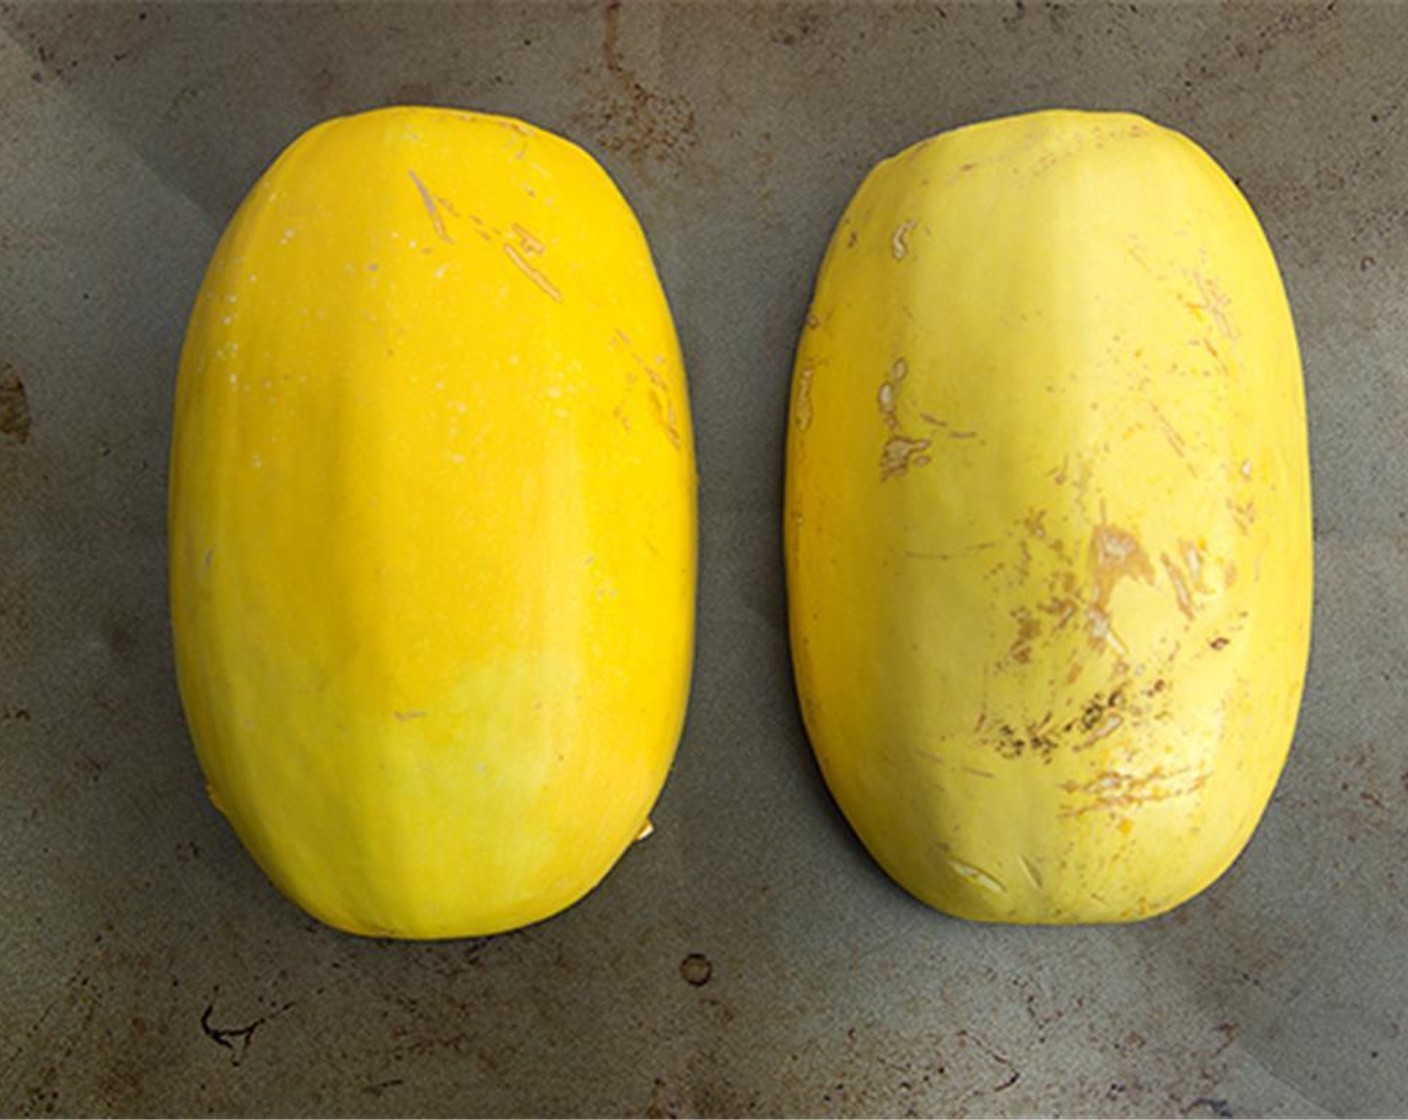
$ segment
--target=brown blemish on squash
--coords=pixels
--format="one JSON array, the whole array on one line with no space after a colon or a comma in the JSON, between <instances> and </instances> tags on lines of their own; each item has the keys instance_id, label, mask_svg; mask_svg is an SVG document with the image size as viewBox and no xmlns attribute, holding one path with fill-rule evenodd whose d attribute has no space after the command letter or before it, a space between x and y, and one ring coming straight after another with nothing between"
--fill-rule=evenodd
<instances>
[{"instance_id":1,"label":"brown blemish on squash","mask_svg":"<svg viewBox=\"0 0 1408 1120\"><path fill-rule=\"evenodd\" d=\"M1026 608L1019 608L1011 613L1017 624L1017 635L1009 651L1009 656L1012 660L1022 664L1029 663L1031 658L1031 647L1033 642L1041 633L1041 624Z\"/></svg>"},{"instance_id":2,"label":"brown blemish on squash","mask_svg":"<svg viewBox=\"0 0 1408 1120\"><path fill-rule=\"evenodd\" d=\"M1226 588L1230 588L1235 585L1237 578L1237 569L1234 563L1229 562L1224 565L1223 573L1224 577L1224 584Z\"/></svg>"},{"instance_id":3,"label":"brown blemish on squash","mask_svg":"<svg viewBox=\"0 0 1408 1120\"><path fill-rule=\"evenodd\" d=\"M1230 639L1225 636L1218 636L1209 642L1209 647L1215 651L1220 651L1228 646Z\"/></svg>"},{"instance_id":4,"label":"brown blemish on squash","mask_svg":"<svg viewBox=\"0 0 1408 1120\"><path fill-rule=\"evenodd\" d=\"M1074 599L1055 597L1037 608L1054 617L1054 629L1062 629L1076 613L1078 609L1078 604Z\"/></svg>"},{"instance_id":5,"label":"brown blemish on squash","mask_svg":"<svg viewBox=\"0 0 1408 1120\"><path fill-rule=\"evenodd\" d=\"M1061 745L1048 725L1052 715L1048 712L1042 720L1028 723L1025 729L1016 729L1006 723L999 725L993 745L1000 755L1009 759L1016 759L1030 752L1038 755L1049 764L1052 755Z\"/></svg>"},{"instance_id":6,"label":"brown blemish on squash","mask_svg":"<svg viewBox=\"0 0 1408 1120\"><path fill-rule=\"evenodd\" d=\"M1028 752L1037 752L1048 762L1055 751L1064 748L1076 751L1084 751L1115 732L1131 720L1140 716L1140 712L1129 707L1126 698L1127 683L1120 683L1107 695L1102 691L1094 692L1076 714L1058 726L1053 723L1054 713L1048 710L1040 720L1028 723L1024 731L1005 723L998 726L995 737L987 740L1004 758L1017 758Z\"/></svg>"}]
</instances>

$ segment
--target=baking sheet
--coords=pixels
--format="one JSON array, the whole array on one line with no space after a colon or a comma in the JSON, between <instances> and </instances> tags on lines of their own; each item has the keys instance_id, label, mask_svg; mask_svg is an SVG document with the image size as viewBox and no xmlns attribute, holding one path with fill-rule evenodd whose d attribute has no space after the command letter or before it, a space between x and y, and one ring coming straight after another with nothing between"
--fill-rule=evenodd
<instances>
[{"instance_id":1,"label":"baking sheet","mask_svg":"<svg viewBox=\"0 0 1408 1120\"><path fill-rule=\"evenodd\" d=\"M0 993L0 1113L306 1114L1369 1115L1408 1109L1408 868L1408 472L1405 456L1408 7L1392 4L666 4L0 5ZM174 689L164 587L165 462L176 359L187 311L218 230L264 165L300 131L325 116L401 101L509 112L574 138L616 176L649 232L687 356L699 451L702 544L697 665L687 730L649 841L634 847L598 891L552 922L491 940L412 945L358 940L316 925L274 893L205 799ZM909 899L868 860L826 796L799 724L786 654L780 536L782 439L791 356L821 251L843 204L871 163L926 135L976 120L1049 105L1135 109L1193 136L1227 166L1257 207L1284 269L1305 352L1316 500L1317 610L1309 685L1290 764L1250 849L1214 889L1169 916L1135 927L1050 930L981 927L948 920Z\"/></svg>"}]
</instances>

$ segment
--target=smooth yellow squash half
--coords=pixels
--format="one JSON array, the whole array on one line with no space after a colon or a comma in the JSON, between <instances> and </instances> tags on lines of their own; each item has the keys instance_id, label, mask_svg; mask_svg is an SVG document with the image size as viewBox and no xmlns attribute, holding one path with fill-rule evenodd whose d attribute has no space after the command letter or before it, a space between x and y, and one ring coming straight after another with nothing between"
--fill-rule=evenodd
<instances>
[{"instance_id":1,"label":"smooth yellow squash half","mask_svg":"<svg viewBox=\"0 0 1408 1120\"><path fill-rule=\"evenodd\" d=\"M695 470L685 378L670 315L638 222L604 171L573 144L516 120L434 108L394 108L326 122L300 137L259 180L223 235L197 298L180 364L170 482L170 579L180 693L213 800L276 886L322 921L359 934L412 938L489 934L544 919L584 896L646 828L682 728L692 651L696 547Z\"/></svg>"},{"instance_id":2,"label":"smooth yellow squash half","mask_svg":"<svg viewBox=\"0 0 1408 1120\"><path fill-rule=\"evenodd\" d=\"M1287 758L1307 663L1312 592L1311 508L1302 376L1291 316L1271 250L1246 200L1213 161L1188 139L1133 115L1050 111L979 124L922 142L874 168L849 205L826 254L796 360L789 422L785 525L791 637L803 716L827 783L847 818L882 868L921 900L961 918L1018 923L1120 922L1141 919L1173 907L1216 880L1248 842Z\"/></svg>"}]
</instances>

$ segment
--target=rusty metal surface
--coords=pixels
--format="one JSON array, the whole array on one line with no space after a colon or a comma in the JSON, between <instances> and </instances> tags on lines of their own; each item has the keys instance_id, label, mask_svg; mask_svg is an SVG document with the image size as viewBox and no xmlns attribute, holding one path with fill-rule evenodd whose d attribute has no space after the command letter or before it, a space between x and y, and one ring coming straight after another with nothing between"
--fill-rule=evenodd
<instances>
[{"instance_id":1,"label":"rusty metal surface","mask_svg":"<svg viewBox=\"0 0 1408 1120\"><path fill-rule=\"evenodd\" d=\"M1408 471L1404 460L1408 185L1408 8L1386 4L1043 6L1030 1L973 5L499 4L440 6L0 6L0 1113L795 1114L1399 1115L1408 1104L1408 753ZM647 843L634 847L600 889L559 919L499 939L420 945L359 941L313 924L272 891L205 799L175 694L164 599L164 488L172 383L186 312L219 228L266 161L308 124L333 113L410 100L513 113L578 139L618 178L649 232L677 316L692 382L701 465L702 573L697 671L686 736ZM1251 848L1219 885L1170 916L1131 928L1024 931L951 922L908 899L863 854L826 796L800 730L786 656L779 530L781 447L790 358L825 238L867 166L915 139L961 123L1048 104L1134 108L1192 135L1232 170L1259 210L1284 268L1305 349L1317 501L1317 613L1309 688L1290 765Z\"/></svg>"}]
</instances>

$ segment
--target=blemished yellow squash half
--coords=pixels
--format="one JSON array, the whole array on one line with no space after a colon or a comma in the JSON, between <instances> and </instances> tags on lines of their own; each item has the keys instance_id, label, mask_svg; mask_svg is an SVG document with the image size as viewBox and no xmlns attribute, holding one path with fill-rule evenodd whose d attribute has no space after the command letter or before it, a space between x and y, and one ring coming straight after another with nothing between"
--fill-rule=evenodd
<instances>
[{"instance_id":1,"label":"blemished yellow squash half","mask_svg":"<svg viewBox=\"0 0 1408 1120\"><path fill-rule=\"evenodd\" d=\"M1254 213L1227 175L1192 141L1132 114L1046 111L974 125L920 143L875 167L852 199L828 247L796 358L788 430L785 533L791 640L804 721L826 782L848 820L883 869L918 898L955 916L984 921L1054 924L1135 921L1169 909L1210 885L1248 843L1286 760L1306 673L1312 600L1312 537L1306 419L1299 351L1279 271Z\"/></svg>"},{"instance_id":2,"label":"blemished yellow squash half","mask_svg":"<svg viewBox=\"0 0 1408 1120\"><path fill-rule=\"evenodd\" d=\"M345 931L386 937L439 938L506 931L550 916L583 897L645 830L681 734L692 655L696 566L696 475L685 377L671 317L639 223L604 170L571 142L514 119L443 109L398 107L327 121L299 137L259 179L222 236L194 305L179 370L170 476L170 588L179 688L211 798L274 884L314 916Z\"/></svg>"}]
</instances>

